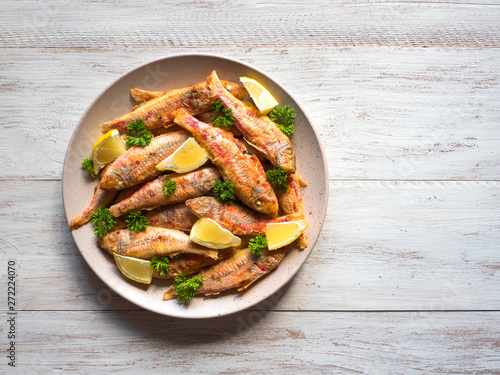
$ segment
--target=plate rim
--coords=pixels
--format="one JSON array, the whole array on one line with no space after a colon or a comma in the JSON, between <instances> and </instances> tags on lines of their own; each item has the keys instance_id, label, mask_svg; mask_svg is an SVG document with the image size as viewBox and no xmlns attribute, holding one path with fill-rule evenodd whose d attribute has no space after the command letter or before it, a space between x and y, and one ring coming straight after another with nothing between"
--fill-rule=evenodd
<instances>
[{"instance_id":1,"label":"plate rim","mask_svg":"<svg viewBox=\"0 0 500 375\"><path fill-rule=\"evenodd\" d=\"M324 195L325 202L320 211L321 222L318 225L320 234L323 227L325 220L329 197L329 183L328 168L326 156L321 139L317 130L309 115L291 93L278 81L265 72L251 64L237 59L220 54L206 53L181 53L168 55L148 61L126 71L107 85L100 92L94 100L92 100L80 117L69 140L65 155L61 179L61 188L64 212L67 224L71 219L68 215L67 206L65 196L65 178L68 174L68 160L70 152L70 147L74 142L77 132L89 112L113 86L128 76L150 65L161 63L167 60L187 58L214 58L227 61L244 66L252 70L265 77L276 85L297 104L308 123L319 145L319 150L324 168L322 169L325 175L324 186L325 184ZM267 294L262 298L258 298L245 306L228 311L219 312L215 314L195 315L187 315L177 314L166 311L161 311L145 304L130 297L120 288L105 280L103 278L87 258L88 254L81 250L75 238L73 231L70 231L73 241L81 255L89 267L105 285L126 300L148 311L152 311L161 315L178 318L189 319L206 319L230 315L247 310L256 305L270 298L287 285L295 276L302 267L309 257L317 242L319 235L308 245L307 254L293 272L290 272L286 281L276 289Z\"/></svg>"}]
</instances>

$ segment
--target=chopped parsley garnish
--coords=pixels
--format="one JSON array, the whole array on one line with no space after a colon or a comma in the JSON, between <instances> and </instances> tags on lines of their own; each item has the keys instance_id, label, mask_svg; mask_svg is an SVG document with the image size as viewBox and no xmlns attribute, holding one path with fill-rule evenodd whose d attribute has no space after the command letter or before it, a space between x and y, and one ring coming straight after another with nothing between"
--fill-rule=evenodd
<instances>
[{"instance_id":1,"label":"chopped parsley garnish","mask_svg":"<svg viewBox=\"0 0 500 375\"><path fill-rule=\"evenodd\" d=\"M277 124L279 128L284 134L289 135L293 134L295 130L294 124L295 116L294 109L287 105L283 107L277 107L272 110L268 115L271 120Z\"/></svg>"},{"instance_id":2,"label":"chopped parsley garnish","mask_svg":"<svg viewBox=\"0 0 500 375\"><path fill-rule=\"evenodd\" d=\"M175 286L174 286L176 298L182 302L186 302L192 298L196 294L196 290L202 285L203 281L201 275L196 276L189 279L188 280L184 274L180 274L174 278Z\"/></svg>"},{"instance_id":3,"label":"chopped parsley garnish","mask_svg":"<svg viewBox=\"0 0 500 375\"><path fill-rule=\"evenodd\" d=\"M261 255L264 248L267 247L267 238L264 236L260 235L256 235L256 236L249 240L249 241L248 245L254 255Z\"/></svg>"},{"instance_id":4,"label":"chopped parsley garnish","mask_svg":"<svg viewBox=\"0 0 500 375\"><path fill-rule=\"evenodd\" d=\"M164 186L162 191L164 195L169 196L174 192L177 186L177 182L169 178L166 178L164 181Z\"/></svg>"},{"instance_id":5,"label":"chopped parsley garnish","mask_svg":"<svg viewBox=\"0 0 500 375\"><path fill-rule=\"evenodd\" d=\"M91 158L87 158L83 160L82 164L82 168L86 169L91 178L95 178L96 176L96 174L94 172L94 166L93 159Z\"/></svg>"},{"instance_id":6,"label":"chopped parsley garnish","mask_svg":"<svg viewBox=\"0 0 500 375\"><path fill-rule=\"evenodd\" d=\"M141 231L145 230L149 223L147 219L142 213L143 212L136 210L132 210L128 215L125 223L126 223L127 228L134 231Z\"/></svg>"},{"instance_id":7,"label":"chopped parsley garnish","mask_svg":"<svg viewBox=\"0 0 500 375\"><path fill-rule=\"evenodd\" d=\"M232 113L230 109L224 108L221 100L217 99L212 105L212 111L221 113L220 115L212 118L212 122L214 126L221 128L222 127L228 127L234 124L235 118Z\"/></svg>"},{"instance_id":8,"label":"chopped parsley garnish","mask_svg":"<svg viewBox=\"0 0 500 375\"><path fill-rule=\"evenodd\" d=\"M109 233L107 232L112 229L116 222L115 218L109 214L108 210L105 206L101 206L98 210L93 213L91 221L95 224L94 233L99 237L103 237Z\"/></svg>"},{"instance_id":9,"label":"chopped parsley garnish","mask_svg":"<svg viewBox=\"0 0 500 375\"><path fill-rule=\"evenodd\" d=\"M151 259L150 263L150 267L154 269L156 271L160 273L160 276L166 276L170 268L170 262L168 257L161 257L161 259L159 259L155 256Z\"/></svg>"},{"instance_id":10,"label":"chopped parsley garnish","mask_svg":"<svg viewBox=\"0 0 500 375\"><path fill-rule=\"evenodd\" d=\"M223 182L222 180L218 179L218 181L217 179L213 188L214 193L217 200L223 203L232 203L234 200L234 192L233 187L230 181L227 181Z\"/></svg>"},{"instance_id":11,"label":"chopped parsley garnish","mask_svg":"<svg viewBox=\"0 0 500 375\"><path fill-rule=\"evenodd\" d=\"M280 167L266 171L266 176L269 182L273 185L276 190L286 190L288 187L288 183L287 185L286 181L288 177L288 173L284 168Z\"/></svg>"},{"instance_id":12,"label":"chopped parsley garnish","mask_svg":"<svg viewBox=\"0 0 500 375\"><path fill-rule=\"evenodd\" d=\"M152 138L152 133L148 131L145 127L145 123L141 119L137 119L128 124L127 128L129 135L127 136L126 143L127 147L129 148L133 146L138 146L142 147L147 146L150 142Z\"/></svg>"}]
</instances>

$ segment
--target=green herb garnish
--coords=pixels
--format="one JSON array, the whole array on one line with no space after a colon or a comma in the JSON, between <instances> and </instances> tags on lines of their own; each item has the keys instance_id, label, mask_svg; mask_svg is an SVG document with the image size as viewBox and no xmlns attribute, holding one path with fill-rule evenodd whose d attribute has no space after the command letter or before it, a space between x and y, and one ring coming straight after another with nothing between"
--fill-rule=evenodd
<instances>
[{"instance_id":1,"label":"green herb garnish","mask_svg":"<svg viewBox=\"0 0 500 375\"><path fill-rule=\"evenodd\" d=\"M201 275L187 279L184 274L180 274L174 278L175 286L174 286L176 298L181 301L186 302L192 298L196 294L196 290L202 285L203 281Z\"/></svg>"},{"instance_id":2,"label":"green herb garnish","mask_svg":"<svg viewBox=\"0 0 500 375\"><path fill-rule=\"evenodd\" d=\"M232 203L234 200L234 192L233 187L230 181L227 181L223 182L222 180L218 179L218 181L217 179L213 188L214 193L217 200L223 203Z\"/></svg>"},{"instance_id":3,"label":"green herb garnish","mask_svg":"<svg viewBox=\"0 0 500 375\"><path fill-rule=\"evenodd\" d=\"M162 191L164 195L169 196L174 192L177 186L177 182L169 178L166 178L164 181L164 186Z\"/></svg>"},{"instance_id":4,"label":"green herb garnish","mask_svg":"<svg viewBox=\"0 0 500 375\"><path fill-rule=\"evenodd\" d=\"M87 158L83 160L82 164L82 168L86 169L91 178L95 178L96 176L96 174L94 172L94 166L93 159L91 158Z\"/></svg>"},{"instance_id":5,"label":"green herb garnish","mask_svg":"<svg viewBox=\"0 0 500 375\"><path fill-rule=\"evenodd\" d=\"M128 215L125 223L128 229L139 232L145 230L149 223L147 219L142 213L143 212L136 210L132 210Z\"/></svg>"},{"instance_id":6,"label":"green herb garnish","mask_svg":"<svg viewBox=\"0 0 500 375\"><path fill-rule=\"evenodd\" d=\"M260 235L256 235L256 236L249 240L249 241L248 245L254 255L261 255L264 248L267 247L267 238L264 236Z\"/></svg>"},{"instance_id":7,"label":"green herb garnish","mask_svg":"<svg viewBox=\"0 0 500 375\"><path fill-rule=\"evenodd\" d=\"M150 263L150 267L152 268L156 271L160 273L160 276L166 276L170 268L170 262L168 257L163 257L159 259L155 256L151 259Z\"/></svg>"},{"instance_id":8,"label":"green herb garnish","mask_svg":"<svg viewBox=\"0 0 500 375\"><path fill-rule=\"evenodd\" d=\"M276 190L286 190L288 187L288 183L287 185L286 181L288 177L288 173L284 168L280 167L266 171L266 176L269 182L273 185Z\"/></svg>"},{"instance_id":9,"label":"green herb garnish","mask_svg":"<svg viewBox=\"0 0 500 375\"><path fill-rule=\"evenodd\" d=\"M137 119L128 124L127 128L129 135L127 136L126 143L127 147L129 148L133 146L138 146L142 147L147 146L150 142L152 138L152 134L145 127L145 123L141 119Z\"/></svg>"},{"instance_id":10,"label":"green herb garnish","mask_svg":"<svg viewBox=\"0 0 500 375\"><path fill-rule=\"evenodd\" d=\"M221 111L224 107L223 103L220 99L216 99L214 103L212 105L212 111L215 112L221 112Z\"/></svg>"},{"instance_id":11,"label":"green herb garnish","mask_svg":"<svg viewBox=\"0 0 500 375\"><path fill-rule=\"evenodd\" d=\"M103 237L107 234L109 230L111 230L116 222L115 218L109 214L107 207L102 206L93 213L91 221L95 224L94 233L99 237Z\"/></svg>"},{"instance_id":12,"label":"green herb garnish","mask_svg":"<svg viewBox=\"0 0 500 375\"><path fill-rule=\"evenodd\" d=\"M286 134L289 135L293 134L295 129L294 124L295 116L294 109L287 105L283 107L275 107L268 115L271 120L276 123L281 131Z\"/></svg>"},{"instance_id":13,"label":"green herb garnish","mask_svg":"<svg viewBox=\"0 0 500 375\"><path fill-rule=\"evenodd\" d=\"M232 113L230 109L223 108L223 102L218 98L212 105L212 111L221 113L220 115L212 118L212 122L214 126L221 128L222 127L228 127L234 124L235 118Z\"/></svg>"}]
</instances>

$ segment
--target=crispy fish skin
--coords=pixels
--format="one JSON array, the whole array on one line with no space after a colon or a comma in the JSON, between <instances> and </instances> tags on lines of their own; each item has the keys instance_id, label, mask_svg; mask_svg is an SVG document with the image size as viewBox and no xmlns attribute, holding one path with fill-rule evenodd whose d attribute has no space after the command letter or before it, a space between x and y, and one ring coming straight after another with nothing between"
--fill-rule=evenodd
<instances>
[{"instance_id":1,"label":"crispy fish skin","mask_svg":"<svg viewBox=\"0 0 500 375\"><path fill-rule=\"evenodd\" d=\"M153 277L167 279L172 278L181 274L187 275L198 272L202 269L230 256L233 252L233 249L223 249L218 251L218 259L214 259L205 256L194 254L181 254L169 259L170 265L168 272L162 277L159 271L153 271Z\"/></svg>"},{"instance_id":2,"label":"crispy fish skin","mask_svg":"<svg viewBox=\"0 0 500 375\"><path fill-rule=\"evenodd\" d=\"M247 248L237 252L237 253L229 258L217 263L198 274L202 276L203 281L202 285L197 289L196 294L214 295L230 289L236 288L240 291L246 288L254 282L277 267L287 252L285 249L280 249L269 252L267 251L258 256L252 254L251 250ZM163 296L163 301L175 298L175 290L172 285L166 291Z\"/></svg>"},{"instance_id":3,"label":"crispy fish skin","mask_svg":"<svg viewBox=\"0 0 500 375\"><path fill-rule=\"evenodd\" d=\"M251 105L243 102L234 96L224 88L215 71L208 78L209 87L216 93L218 98L223 102L225 107L231 110L235 118L235 124L250 144L263 153L268 160L276 167L283 167L287 172L292 173L296 171L295 153L292 145L288 137L278 128L276 124L265 115L261 115L257 109Z\"/></svg>"},{"instance_id":4,"label":"crispy fish skin","mask_svg":"<svg viewBox=\"0 0 500 375\"><path fill-rule=\"evenodd\" d=\"M266 231L266 227L267 223L275 223L292 221L299 219L298 215L292 215L280 216L271 218L265 215L259 214L254 211L235 203L228 204L222 203L213 197L204 196L191 199L185 202L186 207L195 215L199 218L209 218L217 222L223 227L236 235L254 235L259 234L264 235Z\"/></svg>"},{"instance_id":5,"label":"crispy fish skin","mask_svg":"<svg viewBox=\"0 0 500 375\"><path fill-rule=\"evenodd\" d=\"M146 218L148 219L149 225L159 227L175 229L185 231L189 231L198 219L186 206L183 202L177 204L162 206L147 213Z\"/></svg>"},{"instance_id":6,"label":"crispy fish skin","mask_svg":"<svg viewBox=\"0 0 500 375\"><path fill-rule=\"evenodd\" d=\"M120 190L128 188L158 176L161 172L155 168L157 164L170 155L182 145L191 135L187 132L183 130L177 132L169 133L160 135L151 139L150 144L144 147L133 146L123 154L113 161L103 174L100 183L101 188L107 190Z\"/></svg>"},{"instance_id":7,"label":"crispy fish skin","mask_svg":"<svg viewBox=\"0 0 500 375\"><path fill-rule=\"evenodd\" d=\"M139 106L130 112L114 120L103 123L101 126L103 133L116 128L120 131L125 131L129 123L137 119L144 120L146 128L151 129L164 126L173 123L172 111L180 108L186 109L189 113L194 115L205 112L210 110L213 103L217 98L213 91L209 88L207 82L205 81L184 88L169 90L159 97L155 97ZM243 86L232 82L224 81L223 86L230 92L237 97L241 98L245 97L247 93Z\"/></svg>"},{"instance_id":8,"label":"crispy fish skin","mask_svg":"<svg viewBox=\"0 0 500 375\"><path fill-rule=\"evenodd\" d=\"M99 246L111 254L114 252L121 255L144 259L150 259L154 256L172 256L184 253L195 254L217 259L218 255L218 251L205 248L194 243L190 240L188 235L181 231L171 229L148 226L144 231L138 232L125 229L112 232L104 237L99 238L97 242Z\"/></svg>"},{"instance_id":9,"label":"crispy fish skin","mask_svg":"<svg viewBox=\"0 0 500 375\"><path fill-rule=\"evenodd\" d=\"M141 209L151 210L163 205L178 203L183 202L188 199L200 196L212 189L216 181L220 176L218 169L214 167L204 167L197 170L184 174L176 174L164 175L148 183L128 198L110 207L109 212L112 216L117 217L134 210L143 210ZM173 193L168 196L163 194L164 181L167 177L176 182L177 186Z\"/></svg>"},{"instance_id":10,"label":"crispy fish skin","mask_svg":"<svg viewBox=\"0 0 500 375\"><path fill-rule=\"evenodd\" d=\"M289 187L285 190L277 190L276 193L280 207L283 213L289 215L297 215L299 220L305 218L301 194L301 186L307 186L300 176L296 173L288 175L286 183ZM300 249L304 249L308 246L308 242L306 234L302 233L297 240L297 243Z\"/></svg>"},{"instance_id":11,"label":"crispy fish skin","mask_svg":"<svg viewBox=\"0 0 500 375\"><path fill-rule=\"evenodd\" d=\"M175 122L182 127L191 132L199 144L204 148L213 164L218 167L224 179L231 182L235 193L241 200L244 204L260 213L273 216L277 215L279 206L273 189L267 180L264 170L260 162L256 156L247 154L246 149L232 134L224 130L211 126L196 119L184 110L175 111Z\"/></svg>"},{"instance_id":12,"label":"crispy fish skin","mask_svg":"<svg viewBox=\"0 0 500 375\"><path fill-rule=\"evenodd\" d=\"M88 207L83 210L80 214L70 221L69 227L70 231L76 230L90 221L92 217L93 213L97 211L101 205L107 206L114 199L117 194L117 191L104 190L97 186L93 197Z\"/></svg>"}]
</instances>

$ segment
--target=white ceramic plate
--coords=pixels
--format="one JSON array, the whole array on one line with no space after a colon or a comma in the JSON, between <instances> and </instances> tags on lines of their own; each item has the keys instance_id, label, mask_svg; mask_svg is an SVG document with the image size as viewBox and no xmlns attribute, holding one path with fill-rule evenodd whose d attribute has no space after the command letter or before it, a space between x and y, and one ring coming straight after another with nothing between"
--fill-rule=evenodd
<instances>
[{"instance_id":1,"label":"white ceramic plate","mask_svg":"<svg viewBox=\"0 0 500 375\"><path fill-rule=\"evenodd\" d=\"M296 132L291 137L297 156L297 169L309 186L303 190L303 201L309 226L306 232L309 240L309 246L304 250L292 247L278 268L251 286L243 293L225 293L216 297L195 297L186 305L173 300L162 302L162 295L169 282L164 280L154 280L150 286L135 283L122 276L111 257L97 246L92 223L88 224L71 233L85 260L97 275L112 289L125 298L144 308L164 315L189 318L205 318L225 315L248 308L274 294L294 276L310 254L318 238L325 217L328 195L327 167L323 151L313 126L301 107L284 88L264 73L244 63L220 56L201 54L172 56L145 64L124 75L106 89L87 110L78 124L69 143L63 170L63 201L68 222L83 210L90 202L96 182L86 176L87 172L81 168L82 159L90 157L93 144L101 134L99 124L125 114L136 104L130 95L130 88L141 88L158 91L187 86L205 80L214 68L221 79L239 82L239 77L244 76L255 78L270 90L281 105L290 105L296 111Z\"/></svg>"}]
</instances>

